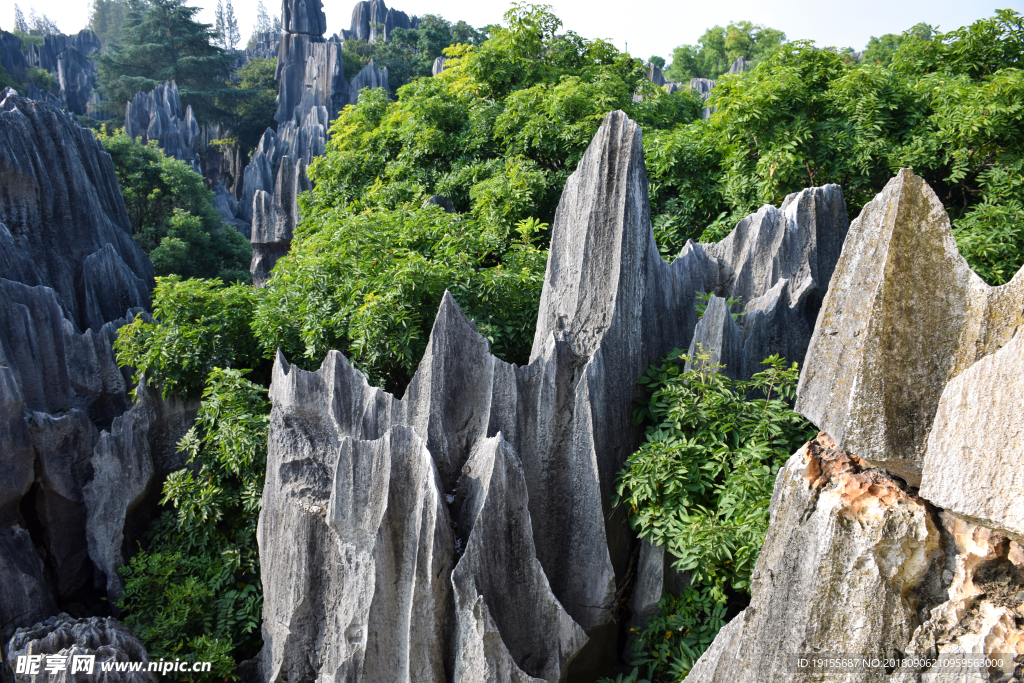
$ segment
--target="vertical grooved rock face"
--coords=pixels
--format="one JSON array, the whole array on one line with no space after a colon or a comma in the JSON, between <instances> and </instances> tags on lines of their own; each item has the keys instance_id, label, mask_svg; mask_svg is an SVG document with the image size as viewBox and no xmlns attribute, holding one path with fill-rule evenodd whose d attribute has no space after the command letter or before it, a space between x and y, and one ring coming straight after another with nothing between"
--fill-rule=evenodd
<instances>
[{"instance_id":1,"label":"vertical grooved rock face","mask_svg":"<svg viewBox=\"0 0 1024 683\"><path fill-rule=\"evenodd\" d=\"M127 103L125 118L125 134L132 138L140 138L143 144L154 139L167 155L189 163L196 172L200 172L196 147L200 134L200 129L190 106L183 109L176 83L172 82L157 87L149 93L138 92L132 101Z\"/></svg>"},{"instance_id":2,"label":"vertical grooved rock face","mask_svg":"<svg viewBox=\"0 0 1024 683\"><path fill-rule=\"evenodd\" d=\"M297 200L298 194L312 189L306 173L306 162L300 158L297 162L285 155L279 164L273 195L258 189L254 196L251 242L253 254L250 270L254 286L261 287L269 280L271 270L279 259L288 252L299 219Z\"/></svg>"},{"instance_id":3,"label":"vertical grooved rock face","mask_svg":"<svg viewBox=\"0 0 1024 683\"><path fill-rule=\"evenodd\" d=\"M975 362L1005 345L1024 318L1024 277L1020 273L1003 287L990 287L974 274L958 252L947 215L937 197L921 178L904 169L869 203L852 225L819 317L801 374L796 410L834 438L841 447L918 485L929 431L945 384Z\"/></svg>"},{"instance_id":4,"label":"vertical grooved rock face","mask_svg":"<svg viewBox=\"0 0 1024 683\"><path fill-rule=\"evenodd\" d=\"M828 277L846 231L845 206L838 186L811 189L787 199L787 205L749 218L744 228L756 250L738 238L717 248L689 243L671 265L660 258L652 235L640 128L621 112L609 113L565 190L556 214L530 365L520 368L497 359L449 293L443 296L423 359L401 400L372 386L337 352L330 352L316 373L292 367L280 353L274 366L268 469L259 533L264 599L262 672L270 682L328 677L353 681L558 681L567 676L588 636L603 639L595 647L614 648L617 581L625 576L635 541L608 503L616 474L640 441L630 421L638 378L654 359L690 344L696 324L695 292L713 292L726 298L741 290L755 315L733 332L736 373L759 364L744 354L786 352L799 362ZM412 634L406 629L409 599L417 610ZM406 521L414 512L421 521L414 535ZM432 578L413 579L429 563Z\"/></svg>"},{"instance_id":5,"label":"vertical grooved rock face","mask_svg":"<svg viewBox=\"0 0 1024 683\"><path fill-rule=\"evenodd\" d=\"M1024 466L1021 461L1024 441L1024 335L1018 330L1011 341L997 352L980 360L948 383L940 398L924 455L921 495L935 504L957 515L1002 532L1024 543Z\"/></svg>"},{"instance_id":6,"label":"vertical grooved rock face","mask_svg":"<svg viewBox=\"0 0 1024 683\"><path fill-rule=\"evenodd\" d=\"M802 653L869 653L877 657L900 656L919 623L913 590L925 581L935 559L942 554L941 536L925 503L904 489L900 483L880 470L862 470L862 462L839 449L823 434L792 456L777 478L771 504L771 525L752 576L750 605L722 631L685 680L690 683L747 681L790 682L820 680L819 673L801 674L789 670L794 655ZM884 672L856 678L863 681L886 680Z\"/></svg>"},{"instance_id":7,"label":"vertical grooved rock face","mask_svg":"<svg viewBox=\"0 0 1024 683\"><path fill-rule=\"evenodd\" d=\"M9 89L0 104L0 225L0 242L5 253L0 259L0 278L53 288L78 329L98 329L106 323L123 316L128 307L148 307L153 270L148 258L134 240L111 160L91 132L79 127L71 117L52 106L13 95ZM26 260L33 262L31 280L22 280Z\"/></svg>"}]
</instances>

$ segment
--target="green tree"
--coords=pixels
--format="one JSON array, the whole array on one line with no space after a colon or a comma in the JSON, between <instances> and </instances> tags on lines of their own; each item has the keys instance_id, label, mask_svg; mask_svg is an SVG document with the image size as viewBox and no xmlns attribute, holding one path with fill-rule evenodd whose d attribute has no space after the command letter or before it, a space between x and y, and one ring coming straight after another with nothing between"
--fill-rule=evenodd
<instances>
[{"instance_id":1,"label":"green tree","mask_svg":"<svg viewBox=\"0 0 1024 683\"><path fill-rule=\"evenodd\" d=\"M185 6L185 0L148 0L144 5L132 4L121 27L120 40L106 53L98 56L99 87L111 103L112 113L123 112L124 105L140 91L149 91L167 81L175 81L181 93L183 104L192 106L200 120L207 122L220 121L225 113L215 105L216 95L223 91L233 65L233 58L211 42L214 36L209 25L196 22L193 18L200 8Z\"/></svg>"},{"instance_id":2,"label":"green tree","mask_svg":"<svg viewBox=\"0 0 1024 683\"><path fill-rule=\"evenodd\" d=\"M276 125L274 118L277 107L278 84L275 78L276 66L276 58L253 58L235 72L235 92L229 92L231 97L223 96L224 108L231 110L230 127L239 144L243 150L250 150L256 147L265 130Z\"/></svg>"},{"instance_id":3,"label":"green tree","mask_svg":"<svg viewBox=\"0 0 1024 683\"><path fill-rule=\"evenodd\" d=\"M743 56L749 61L757 61L765 58L786 41L784 32L747 21L731 22L728 27L715 26L705 31L696 45L683 45L674 49L672 63L665 71L666 78L679 82L688 82L694 77L715 79L726 73L737 58Z\"/></svg>"},{"instance_id":4,"label":"green tree","mask_svg":"<svg viewBox=\"0 0 1024 683\"><path fill-rule=\"evenodd\" d=\"M729 379L700 352L692 359L676 349L663 363L657 363L638 381L649 393L634 417L634 424L647 424L644 445L628 459L618 479L613 504L626 506L631 526L652 544L666 546L677 570L690 572L691 582L682 595L664 598L659 612L634 639L635 664L647 668L648 676L669 674L672 681L685 676L725 623L729 607L733 614L747 602L752 571L769 525L768 509L776 474L791 454L816 433L812 425L791 410L798 376L797 364L788 365L776 355L763 361L767 367L748 382ZM693 360L699 369L684 371L686 361Z\"/></svg>"},{"instance_id":5,"label":"green tree","mask_svg":"<svg viewBox=\"0 0 1024 683\"><path fill-rule=\"evenodd\" d=\"M126 0L94 0L91 6L88 27L99 37L101 44L106 48L119 39L121 27L127 16L130 7Z\"/></svg>"},{"instance_id":6,"label":"green tree","mask_svg":"<svg viewBox=\"0 0 1024 683\"><path fill-rule=\"evenodd\" d=\"M167 156L153 143L144 145L120 133L112 136L99 135L104 148L112 157L135 239L153 261L157 275L177 274L186 277L220 277L226 281L250 281L248 267L251 260L251 248L245 237L232 227L226 225L212 203L212 193L206 188L202 177L183 162Z\"/></svg>"},{"instance_id":7,"label":"green tree","mask_svg":"<svg viewBox=\"0 0 1024 683\"><path fill-rule=\"evenodd\" d=\"M186 658L214 663L212 674L220 678L233 678L236 662L256 656L262 644L260 629L262 598L256 530L265 473L269 406L265 399L265 389L244 379L245 370L211 369L196 422L179 444L179 449L189 455L189 467L172 473L163 485L162 504L171 505L147 531L146 544L121 571L126 585L120 605L126 625L141 639L151 657Z\"/></svg>"}]
</instances>

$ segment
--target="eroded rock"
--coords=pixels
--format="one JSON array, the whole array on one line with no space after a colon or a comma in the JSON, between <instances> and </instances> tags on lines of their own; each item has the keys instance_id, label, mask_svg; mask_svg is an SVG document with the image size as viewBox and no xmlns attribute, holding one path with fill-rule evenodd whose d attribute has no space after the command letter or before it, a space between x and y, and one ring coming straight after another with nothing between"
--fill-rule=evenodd
<instances>
[{"instance_id":1,"label":"eroded rock","mask_svg":"<svg viewBox=\"0 0 1024 683\"><path fill-rule=\"evenodd\" d=\"M183 111L176 83L172 81L156 88L149 93L139 92L127 105L125 116L125 134L132 138L139 138L143 144L154 139L167 155L186 162L193 166L197 173L200 171L196 147L201 131L189 104Z\"/></svg>"},{"instance_id":2,"label":"eroded rock","mask_svg":"<svg viewBox=\"0 0 1024 683\"><path fill-rule=\"evenodd\" d=\"M288 252L299 218L297 201L299 193L309 191L312 186L306 174L306 163L301 158L296 162L284 155L279 166L273 195L258 190L254 198L251 242L253 254L250 270L254 286L261 287L269 280L271 271L277 260Z\"/></svg>"},{"instance_id":3,"label":"eroded rock","mask_svg":"<svg viewBox=\"0 0 1024 683\"><path fill-rule=\"evenodd\" d=\"M771 524L752 576L750 605L723 630L686 679L687 683L748 680L790 682L821 680L818 672L800 673L792 669L794 656L803 653L868 653L878 658L900 656L920 622L915 594L943 555L942 537L927 504L882 470L865 468L864 461L840 449L823 433L792 456L776 479L770 510ZM885 670L861 672L849 680L887 681Z\"/></svg>"},{"instance_id":4,"label":"eroded rock","mask_svg":"<svg viewBox=\"0 0 1024 683\"><path fill-rule=\"evenodd\" d=\"M973 273L957 249L947 213L924 180L905 168L868 204L852 225L821 310L801 373L796 410L834 438L841 447L919 486L927 441L943 390L947 383L977 361L1005 346L1024 319L1024 276L1020 273L1002 287L990 287Z\"/></svg>"},{"instance_id":5,"label":"eroded rock","mask_svg":"<svg viewBox=\"0 0 1024 683\"><path fill-rule=\"evenodd\" d=\"M74 619L63 613L27 628L19 628L6 647L9 661L16 661L18 656L53 655L65 658L66 667L51 675L41 667L40 673L33 675L18 674L17 681L28 683L69 683L84 679L106 683L156 683L157 676L148 671L149 658L142 644L126 627L111 617L101 618ZM92 674L72 674L71 662L74 656L95 656ZM142 662L144 670L136 672L116 671L104 671L103 664L114 662Z\"/></svg>"},{"instance_id":6,"label":"eroded rock","mask_svg":"<svg viewBox=\"0 0 1024 683\"><path fill-rule=\"evenodd\" d=\"M357 579L339 553L350 547L375 547L366 538L387 525L345 526L320 521L331 495L324 482L334 481L335 490L369 491L388 470L338 459L351 450L380 463L399 428L423 442L414 458L429 458L432 472L422 480L456 526L452 544L434 544L445 559L437 565L454 587L454 604L420 621L420 628L458 652L455 680L557 680L571 670L586 633L600 650L615 648L614 615L618 578L625 575L634 543L621 516L608 508L614 478L641 438L630 422L637 380L651 361L691 342L697 321L694 305L697 292L742 293L754 304L766 296L765 310L792 309L811 320L830 272L829 245L841 243L847 227L841 192L834 186L803 192L754 221L752 216L741 232L768 245L762 254L740 238L712 247L690 243L670 265L660 258L651 230L640 128L621 112L609 114L565 189L556 214L530 365L520 368L497 359L449 293L443 297L423 359L401 400L374 387L337 352L329 353L317 373L292 367L280 353L274 367L268 475L261 514L260 543L265 592L263 673L271 681L330 674L357 680L393 679L391 664L371 660L357 614L378 590L413 590L404 559L375 554L373 573L363 562ZM765 315L750 329L784 347L785 330L767 331L786 317ZM329 643L352 656L333 651L315 662L297 658L317 643ZM440 584L431 586L432 604L443 604ZM383 566L395 589L379 584Z\"/></svg>"}]
</instances>

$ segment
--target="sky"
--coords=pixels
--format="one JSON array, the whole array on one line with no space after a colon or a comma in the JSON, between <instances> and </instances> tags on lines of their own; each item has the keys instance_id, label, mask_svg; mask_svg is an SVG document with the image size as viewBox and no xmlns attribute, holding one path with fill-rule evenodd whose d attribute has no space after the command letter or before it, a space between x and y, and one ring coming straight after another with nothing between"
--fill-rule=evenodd
<instances>
[{"instance_id":1,"label":"sky","mask_svg":"<svg viewBox=\"0 0 1024 683\"><path fill-rule=\"evenodd\" d=\"M637 4L615 0L548 0L565 28L588 38L602 38L640 58L659 55L670 61L674 46L694 43L707 28L744 19L784 31L789 40L809 39L821 46L864 48L871 36L898 33L921 21L948 31L993 14L998 7L1024 12L1024 0L859 0L843 3L814 0L652 0ZM413 14L437 13L453 22L461 19L477 27L499 22L511 3L507 0L396 0L387 6ZM16 0L27 17L31 8L52 18L64 33L74 33L87 25L89 10L88 0ZM349 26L354 0L328 0L324 3L329 35ZM243 43L251 33L258 0L233 0ZM200 8L199 20L212 24L217 0L189 0L188 4ZM0 29L12 29L15 0L1 0L0 5ZM280 14L280 6L273 0L264 0L271 14Z\"/></svg>"}]
</instances>

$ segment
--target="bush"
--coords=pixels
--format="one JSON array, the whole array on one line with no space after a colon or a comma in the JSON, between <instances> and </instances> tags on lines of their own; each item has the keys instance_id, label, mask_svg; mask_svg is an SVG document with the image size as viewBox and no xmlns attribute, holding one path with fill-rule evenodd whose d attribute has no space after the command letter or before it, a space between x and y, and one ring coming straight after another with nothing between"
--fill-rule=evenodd
<instances>
[{"instance_id":1,"label":"bush","mask_svg":"<svg viewBox=\"0 0 1024 683\"><path fill-rule=\"evenodd\" d=\"M519 242L505 248L503 241L472 218L445 213L440 207L369 211L352 217L342 212L305 223L292 243L291 252L277 263L274 278L262 291L252 328L268 356L279 348L300 365L315 369L330 349L342 350L375 383L398 391L409 381L424 351L444 291L449 289L468 317L476 321L477 329L490 341L494 352L510 361L525 362L531 346L546 255L529 242L532 233L544 226L524 221Z\"/></svg>"},{"instance_id":2,"label":"bush","mask_svg":"<svg viewBox=\"0 0 1024 683\"><path fill-rule=\"evenodd\" d=\"M250 323L255 307L255 292L251 287L239 284L225 286L218 280L182 280L178 275L157 279L153 295L153 322L148 322L139 315L128 325L121 327L114 345L119 365L135 368L135 382L144 377L150 385L162 387L164 398L176 393L197 399L203 390L205 380L213 368L251 367L261 359L260 348L250 329Z\"/></svg>"},{"instance_id":3,"label":"bush","mask_svg":"<svg viewBox=\"0 0 1024 683\"><path fill-rule=\"evenodd\" d=\"M256 530L265 473L269 406L264 397L267 390L244 379L245 371L215 368L209 374L197 420L178 446L189 455L188 468L172 473L164 483L162 504L172 504L147 531L147 548L137 553L122 571L126 586L119 607L125 612L124 623L141 639L151 657L189 657L214 663L212 674L220 678L234 677L235 662L256 656L262 644L260 629L262 599Z\"/></svg>"},{"instance_id":4,"label":"bush","mask_svg":"<svg viewBox=\"0 0 1024 683\"><path fill-rule=\"evenodd\" d=\"M791 409L798 377L797 364L788 365L777 355L763 361L767 368L747 381L735 381L720 373L721 367L708 364L709 356L699 353L693 359L676 350L662 364L655 364L639 382L651 394L634 415L635 424L648 423L643 446L629 458L618 479L613 504L627 506L630 524L642 537L672 553L676 570L690 572L691 584L682 595L664 598L660 615L652 619L636 640L636 664L646 666L650 674L680 676L685 674L724 624L728 604L749 594L750 577L768 527L768 507L777 471L793 452L814 435L815 429ZM701 369L683 370L689 359Z\"/></svg>"},{"instance_id":5,"label":"bush","mask_svg":"<svg viewBox=\"0 0 1024 683\"><path fill-rule=\"evenodd\" d=\"M151 257L157 275L164 276L174 274L186 277L220 278L226 281L252 281L248 271L251 259L251 246L244 236L231 226L226 225L213 205L213 195L205 186L203 178L184 162L168 156L152 141L145 146L121 133L98 136L105 149L112 157L135 240Z\"/></svg>"}]
</instances>

